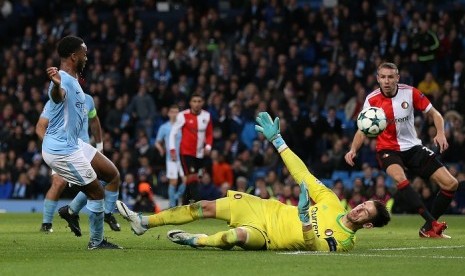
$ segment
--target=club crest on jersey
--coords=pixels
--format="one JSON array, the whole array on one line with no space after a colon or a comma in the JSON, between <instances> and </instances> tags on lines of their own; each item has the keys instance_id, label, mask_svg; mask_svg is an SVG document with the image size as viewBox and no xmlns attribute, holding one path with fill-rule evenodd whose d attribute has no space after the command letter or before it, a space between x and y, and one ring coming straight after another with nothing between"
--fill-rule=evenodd
<instances>
[{"instance_id":1,"label":"club crest on jersey","mask_svg":"<svg viewBox=\"0 0 465 276\"><path fill-rule=\"evenodd\" d=\"M328 236L332 236L333 234L333 230L329 229L326 229L325 231L325 235Z\"/></svg>"},{"instance_id":2,"label":"club crest on jersey","mask_svg":"<svg viewBox=\"0 0 465 276\"><path fill-rule=\"evenodd\" d=\"M401 103L401 107L404 109L407 109L409 106L409 104L405 101Z\"/></svg>"},{"instance_id":3,"label":"club crest on jersey","mask_svg":"<svg viewBox=\"0 0 465 276\"><path fill-rule=\"evenodd\" d=\"M87 178L93 177L92 176L93 172L91 171L93 170L89 169L87 170L86 170L85 174Z\"/></svg>"},{"instance_id":4,"label":"club crest on jersey","mask_svg":"<svg viewBox=\"0 0 465 276\"><path fill-rule=\"evenodd\" d=\"M241 199L242 197L242 195L240 194L234 194L234 198L237 199Z\"/></svg>"},{"instance_id":5,"label":"club crest on jersey","mask_svg":"<svg viewBox=\"0 0 465 276\"><path fill-rule=\"evenodd\" d=\"M388 153L384 153L382 156L382 158L386 158L390 156L389 155Z\"/></svg>"}]
</instances>

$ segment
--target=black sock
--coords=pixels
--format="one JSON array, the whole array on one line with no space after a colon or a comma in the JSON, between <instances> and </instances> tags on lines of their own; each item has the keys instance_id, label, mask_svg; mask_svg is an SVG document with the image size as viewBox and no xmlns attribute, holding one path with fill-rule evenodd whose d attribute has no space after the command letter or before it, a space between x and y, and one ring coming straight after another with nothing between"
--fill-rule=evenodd
<instances>
[{"instance_id":1,"label":"black sock","mask_svg":"<svg viewBox=\"0 0 465 276\"><path fill-rule=\"evenodd\" d=\"M449 206L451 202L454 197L455 192L451 191L440 190L437 195L433 204L432 210L431 212L433 216L436 220L442 215L443 215Z\"/></svg>"},{"instance_id":2,"label":"black sock","mask_svg":"<svg viewBox=\"0 0 465 276\"><path fill-rule=\"evenodd\" d=\"M186 188L185 192L183 196L183 205L191 204L192 203L191 201L195 202L200 200L199 195L198 189L199 183L198 181L193 181L188 184L186 184Z\"/></svg>"},{"instance_id":3,"label":"black sock","mask_svg":"<svg viewBox=\"0 0 465 276\"><path fill-rule=\"evenodd\" d=\"M398 190L398 191L406 202L424 218L426 222L424 226L425 229L427 230L431 229L431 222L435 220L431 213L429 212L421 200L421 199L419 195L410 185L407 185L403 188Z\"/></svg>"}]
</instances>

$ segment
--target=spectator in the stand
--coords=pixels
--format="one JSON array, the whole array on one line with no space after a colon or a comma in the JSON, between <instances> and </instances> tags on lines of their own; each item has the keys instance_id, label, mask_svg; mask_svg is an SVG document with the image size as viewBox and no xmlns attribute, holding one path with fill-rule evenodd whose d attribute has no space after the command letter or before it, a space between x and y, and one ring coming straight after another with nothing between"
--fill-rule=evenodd
<instances>
[{"instance_id":1,"label":"spectator in the stand","mask_svg":"<svg viewBox=\"0 0 465 276\"><path fill-rule=\"evenodd\" d=\"M211 154L212 163L212 177L214 185L219 188L220 187L225 183L231 188L233 187L234 177L232 168L230 164L226 162L224 155L215 150L213 150Z\"/></svg>"},{"instance_id":2,"label":"spectator in the stand","mask_svg":"<svg viewBox=\"0 0 465 276\"><path fill-rule=\"evenodd\" d=\"M112 136L117 137L121 135L121 131L125 128L125 125L123 121L124 112L123 99L122 97L118 97L115 102L115 106L106 114L104 126L106 131L111 132Z\"/></svg>"},{"instance_id":3,"label":"spectator in the stand","mask_svg":"<svg viewBox=\"0 0 465 276\"><path fill-rule=\"evenodd\" d=\"M147 137L151 137L152 133L153 121L156 115L156 107L153 99L147 92L147 87L144 85L140 85L137 94L133 97L126 110L130 115L134 121L137 129L141 129L145 131Z\"/></svg>"},{"instance_id":4,"label":"spectator in the stand","mask_svg":"<svg viewBox=\"0 0 465 276\"><path fill-rule=\"evenodd\" d=\"M215 200L221 197L221 193L220 191L222 187L223 186L217 187L212 181L212 179L209 173L205 171L202 175L201 179L200 180L200 185L198 186L199 192L198 190L198 195L201 200Z\"/></svg>"},{"instance_id":5,"label":"spectator in the stand","mask_svg":"<svg viewBox=\"0 0 465 276\"><path fill-rule=\"evenodd\" d=\"M134 175L131 173L127 173L124 178L124 180L121 185L120 192L121 198L124 202L128 203L129 206L134 206L138 193L138 188L134 178Z\"/></svg>"},{"instance_id":6,"label":"spectator in the stand","mask_svg":"<svg viewBox=\"0 0 465 276\"><path fill-rule=\"evenodd\" d=\"M1 170L0 171L0 199L7 199L11 197L13 190L13 185L9 178L9 174L7 171Z\"/></svg>"},{"instance_id":7,"label":"spectator in the stand","mask_svg":"<svg viewBox=\"0 0 465 276\"><path fill-rule=\"evenodd\" d=\"M433 72L427 72L426 73L423 80L418 84L418 89L428 96L428 98L432 99L434 94L438 93L440 89L438 82L435 79L432 73Z\"/></svg>"},{"instance_id":8,"label":"spectator in the stand","mask_svg":"<svg viewBox=\"0 0 465 276\"><path fill-rule=\"evenodd\" d=\"M11 193L11 198L16 199L31 199L32 197L32 188L31 186L26 172L21 172L18 177L14 185L12 195Z\"/></svg>"},{"instance_id":9,"label":"spectator in the stand","mask_svg":"<svg viewBox=\"0 0 465 276\"><path fill-rule=\"evenodd\" d=\"M336 179L333 184L332 191L336 194L340 201L345 210L346 209L348 208L348 203L345 191L345 188L343 183L341 179Z\"/></svg>"},{"instance_id":10,"label":"spectator in the stand","mask_svg":"<svg viewBox=\"0 0 465 276\"><path fill-rule=\"evenodd\" d=\"M293 192L293 186L289 185L284 185L282 194L277 196L277 199L281 202L285 204L290 205L297 206L298 202L298 197L296 198L294 197Z\"/></svg>"}]
</instances>

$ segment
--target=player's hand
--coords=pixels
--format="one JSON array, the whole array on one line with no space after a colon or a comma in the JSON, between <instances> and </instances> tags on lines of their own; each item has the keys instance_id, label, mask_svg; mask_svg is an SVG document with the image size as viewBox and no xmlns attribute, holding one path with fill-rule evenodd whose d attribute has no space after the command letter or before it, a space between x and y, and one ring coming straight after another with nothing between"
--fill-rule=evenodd
<instances>
[{"instance_id":1,"label":"player's hand","mask_svg":"<svg viewBox=\"0 0 465 276\"><path fill-rule=\"evenodd\" d=\"M59 73L58 72L58 68L56 67L50 67L46 69L46 71L48 76L55 85L59 86L61 83L61 77Z\"/></svg>"},{"instance_id":2,"label":"player's hand","mask_svg":"<svg viewBox=\"0 0 465 276\"><path fill-rule=\"evenodd\" d=\"M307 188L306 184L303 181L300 185L301 190L299 195L298 210L299 214L299 218L303 225L306 226L310 225L310 218L309 213L310 203L310 199Z\"/></svg>"},{"instance_id":3,"label":"player's hand","mask_svg":"<svg viewBox=\"0 0 465 276\"><path fill-rule=\"evenodd\" d=\"M274 121L272 119L270 115L266 112L260 112L256 118L256 121L258 125L255 125L255 130L263 134L267 140L271 142L280 136L280 130L279 117L276 117Z\"/></svg>"},{"instance_id":4,"label":"player's hand","mask_svg":"<svg viewBox=\"0 0 465 276\"><path fill-rule=\"evenodd\" d=\"M434 142L437 146L438 145L440 153L443 153L448 147L448 143L446 138L444 134L445 133L438 133L434 138Z\"/></svg>"},{"instance_id":5,"label":"player's hand","mask_svg":"<svg viewBox=\"0 0 465 276\"><path fill-rule=\"evenodd\" d=\"M177 159L176 155L176 151L175 149L171 149L170 152L170 156L172 161L176 161Z\"/></svg>"},{"instance_id":6,"label":"player's hand","mask_svg":"<svg viewBox=\"0 0 465 276\"><path fill-rule=\"evenodd\" d=\"M212 149L211 145L206 145L204 148L204 155L206 156L210 156L211 151Z\"/></svg>"},{"instance_id":7,"label":"player's hand","mask_svg":"<svg viewBox=\"0 0 465 276\"><path fill-rule=\"evenodd\" d=\"M346 162L351 166L354 166L354 161L353 161L356 155L356 152L351 150L350 151L346 153L345 157L344 157Z\"/></svg>"}]
</instances>

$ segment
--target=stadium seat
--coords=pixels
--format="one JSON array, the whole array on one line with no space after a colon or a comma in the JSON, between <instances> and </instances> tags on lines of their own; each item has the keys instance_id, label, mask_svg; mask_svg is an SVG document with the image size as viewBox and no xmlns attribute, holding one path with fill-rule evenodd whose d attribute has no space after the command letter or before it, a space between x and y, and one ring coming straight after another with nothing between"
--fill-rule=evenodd
<instances>
[{"instance_id":1,"label":"stadium seat","mask_svg":"<svg viewBox=\"0 0 465 276\"><path fill-rule=\"evenodd\" d=\"M341 170L337 170L333 171L331 178L333 180L341 179L342 180L350 179L350 176L349 171Z\"/></svg>"},{"instance_id":2,"label":"stadium seat","mask_svg":"<svg viewBox=\"0 0 465 276\"><path fill-rule=\"evenodd\" d=\"M350 177L352 182L357 178L363 178L364 176L364 175L363 171L352 171Z\"/></svg>"}]
</instances>

